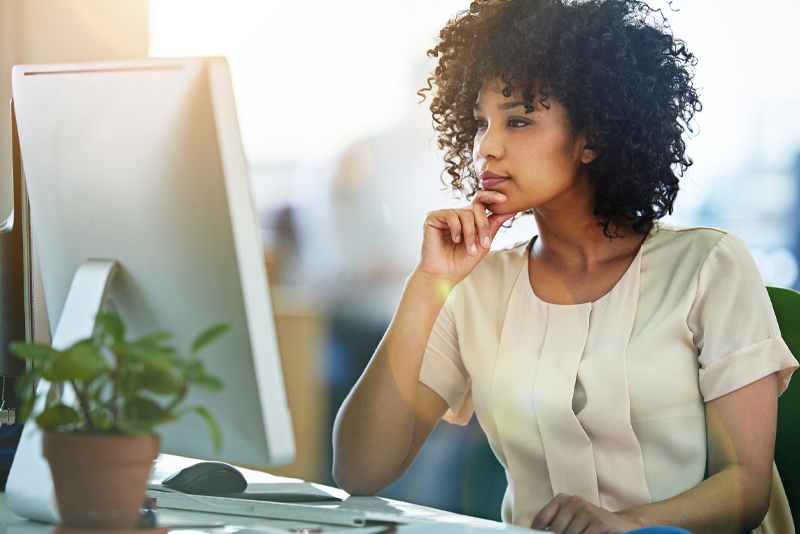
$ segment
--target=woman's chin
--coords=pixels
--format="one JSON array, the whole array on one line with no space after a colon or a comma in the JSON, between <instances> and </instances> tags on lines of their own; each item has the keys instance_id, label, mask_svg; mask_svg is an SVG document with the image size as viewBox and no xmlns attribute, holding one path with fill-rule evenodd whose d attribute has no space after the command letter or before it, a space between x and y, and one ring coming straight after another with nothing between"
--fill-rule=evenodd
<instances>
[{"instance_id":1,"label":"woman's chin","mask_svg":"<svg viewBox=\"0 0 800 534\"><path fill-rule=\"evenodd\" d=\"M492 204L486 207L492 214L497 215L515 214L518 213L518 210L514 210L512 206L507 202L503 202L505 203Z\"/></svg>"}]
</instances>

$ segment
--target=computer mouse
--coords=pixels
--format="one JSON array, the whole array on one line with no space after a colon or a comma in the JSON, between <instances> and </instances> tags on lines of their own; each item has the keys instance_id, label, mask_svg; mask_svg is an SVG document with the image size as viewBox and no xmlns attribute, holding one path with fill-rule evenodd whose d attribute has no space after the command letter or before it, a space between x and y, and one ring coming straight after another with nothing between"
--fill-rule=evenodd
<instances>
[{"instance_id":1,"label":"computer mouse","mask_svg":"<svg viewBox=\"0 0 800 534\"><path fill-rule=\"evenodd\" d=\"M220 462L199 462L170 475L161 482L162 486L190 494L205 495L227 494L244 492L247 487L247 482L243 474L236 468L228 464Z\"/></svg>"}]
</instances>

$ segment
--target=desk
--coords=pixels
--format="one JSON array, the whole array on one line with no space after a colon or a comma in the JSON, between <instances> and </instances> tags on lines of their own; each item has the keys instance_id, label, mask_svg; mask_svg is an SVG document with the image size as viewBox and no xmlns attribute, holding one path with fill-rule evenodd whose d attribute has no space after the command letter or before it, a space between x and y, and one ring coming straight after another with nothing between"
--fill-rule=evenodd
<instances>
[{"instance_id":1,"label":"desk","mask_svg":"<svg viewBox=\"0 0 800 534\"><path fill-rule=\"evenodd\" d=\"M444 534L481 534L501 532L507 533L522 532L530 534L530 530L500 523L378 497L350 497L341 490L320 485L314 485L344 501L325 505L342 509L348 513L357 512L367 512L367 525L362 527L342 526L330 524L312 524L307 520L285 520L195 511L178 510L157 506L156 517L157 525L175 532L218 534L233 534L240 531L244 534L291 534L292 530L318 526L323 534L350 532L354 534L379 534L395 523L397 534L439 533ZM12 512L7 506L6 496L3 492L0 496L0 529L0 534L50 534L49 525L25 520ZM152 484L160 483L165 476L192 464L196 461L188 458L162 454L154 465L150 478ZM250 483L290 483L305 484L300 480L281 477L254 470L239 468Z\"/></svg>"},{"instance_id":2,"label":"desk","mask_svg":"<svg viewBox=\"0 0 800 534\"><path fill-rule=\"evenodd\" d=\"M314 486L344 501L334 503L314 503L326 507L334 508L346 513L364 513L368 522L366 527L349 527L330 525L313 525L323 527L324 532L354 531L355 533L372 534L386 529L387 524L403 524L397 532L466 532L475 533L504 531L509 532L523 530L530 534L530 530L426 507L378 497L351 497L340 489L314 484ZM224 515L193 511L170 510L158 505L157 518L159 525L170 526L188 521L210 522L222 526L270 526L276 529L263 533L276 532L286 534L289 529L309 526L309 522L274 520L261 517L247 517L236 515ZM150 478L152 484L157 484L168 475L194 463L193 459L165 454L161 454L155 463ZM239 467L249 484L271 483L307 485L302 480L287 478ZM197 501L189 502L196 511ZM378 527L370 526L377 523ZM311 510L314 505L308 505Z\"/></svg>"},{"instance_id":3,"label":"desk","mask_svg":"<svg viewBox=\"0 0 800 534\"><path fill-rule=\"evenodd\" d=\"M308 523L196 512L188 512L173 510L158 510L157 515L158 522L177 534L181 532L188 534L232 534L238 532L242 534L292 534L291 529L315 526L322 528L322 534L331 534L347 532L354 534L378 534L387 530L390 525L385 523L371 524L361 528L330 525L312 525ZM438 520L417 523L397 525L396 534L482 534L502 532L512 534L517 532L530 534L534 531L500 523L444 512L440 512ZM11 512L6 504L6 493L0 493L0 531L4 534L51 534L50 525L23 519ZM357 499L374 499L388 503L397 502L373 497ZM423 507L415 507L433 512L437 511ZM415 506L404 503L404 507Z\"/></svg>"}]
</instances>

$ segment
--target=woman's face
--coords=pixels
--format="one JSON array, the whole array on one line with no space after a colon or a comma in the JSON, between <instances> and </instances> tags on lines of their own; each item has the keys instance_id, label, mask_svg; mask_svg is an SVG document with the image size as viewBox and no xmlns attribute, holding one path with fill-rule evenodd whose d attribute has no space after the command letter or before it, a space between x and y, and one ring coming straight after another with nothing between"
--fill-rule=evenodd
<instances>
[{"instance_id":1,"label":"woman's face","mask_svg":"<svg viewBox=\"0 0 800 534\"><path fill-rule=\"evenodd\" d=\"M532 113L526 113L524 101L517 92L510 97L502 96L502 83L494 80L484 83L477 100L474 111L478 129L474 139L473 162L481 180L481 189L499 191L508 198L504 203L490 205L490 211L500 214L525 211L531 209L574 205L578 196L585 200L586 195L593 195L585 165L595 158L594 152L585 148L586 142L584 135L573 131L568 119L566 109L556 101L548 100L549 110L540 105Z\"/></svg>"}]
</instances>

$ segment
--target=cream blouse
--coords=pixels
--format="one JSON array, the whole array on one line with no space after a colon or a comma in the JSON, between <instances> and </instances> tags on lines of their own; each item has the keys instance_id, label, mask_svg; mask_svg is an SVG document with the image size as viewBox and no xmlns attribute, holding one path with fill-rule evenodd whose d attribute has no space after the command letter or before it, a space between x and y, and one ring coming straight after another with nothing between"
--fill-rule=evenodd
<instances>
[{"instance_id":1,"label":"cream blouse","mask_svg":"<svg viewBox=\"0 0 800 534\"><path fill-rule=\"evenodd\" d=\"M496 456L506 470L508 486L503 503L503 521L528 527L538 511L560 492L579 496L610 511L667 499L693 487L704 479L707 450L704 404L779 370L781 394L798 364L783 341L764 284L743 240L727 232L706 228L684 228L658 223L647 237L630 267L611 291L595 302L573 305L556 305L543 302L532 291L527 268L528 246L524 242L509 250L492 252L450 293L430 336L419 380L437 392L451 407L444 419L465 425L474 411ZM777 476L769 516L785 525L789 507Z\"/></svg>"}]
</instances>

